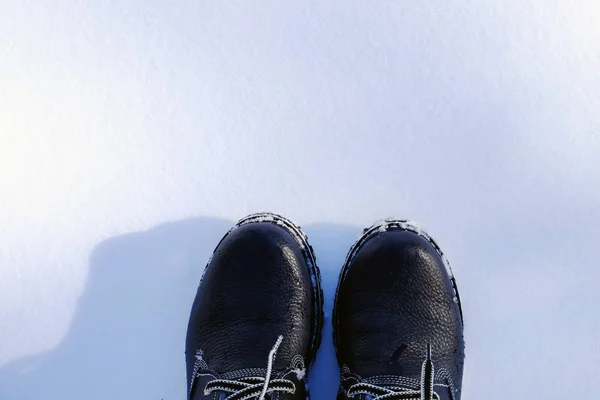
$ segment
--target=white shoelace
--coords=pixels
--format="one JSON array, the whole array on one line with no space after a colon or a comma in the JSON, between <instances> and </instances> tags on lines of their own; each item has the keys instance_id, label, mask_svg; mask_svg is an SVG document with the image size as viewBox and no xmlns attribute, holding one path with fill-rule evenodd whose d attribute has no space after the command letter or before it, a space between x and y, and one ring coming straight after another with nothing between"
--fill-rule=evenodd
<instances>
[{"instance_id":1,"label":"white shoelace","mask_svg":"<svg viewBox=\"0 0 600 400\"><path fill-rule=\"evenodd\" d=\"M283 340L283 336L279 336L275 344L269 353L268 360L267 369L265 377L245 377L233 380L227 379L219 379L208 382L204 390L204 394L208 396L215 391L222 391L229 394L225 400L245 400L255 398L259 400L264 400L267 393L276 391L295 394L295 385L292 381L285 379L272 379L273 367L277 351Z\"/></svg>"},{"instance_id":2,"label":"white shoelace","mask_svg":"<svg viewBox=\"0 0 600 400\"><path fill-rule=\"evenodd\" d=\"M421 386L420 390L415 390L400 388L393 388L385 387L363 382L356 383L349 388L347 392L347 397L351 398L356 395L366 395L370 396L375 400L439 400L438 394L434 392L433 388L434 382L434 368L431 356L431 345L427 344L426 358L422 366Z\"/></svg>"}]
</instances>

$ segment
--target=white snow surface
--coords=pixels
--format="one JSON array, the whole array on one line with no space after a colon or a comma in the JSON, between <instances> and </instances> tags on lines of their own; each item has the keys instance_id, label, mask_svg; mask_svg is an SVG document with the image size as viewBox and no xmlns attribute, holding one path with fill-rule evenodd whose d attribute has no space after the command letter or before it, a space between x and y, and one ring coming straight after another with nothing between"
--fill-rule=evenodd
<instances>
[{"instance_id":1,"label":"white snow surface","mask_svg":"<svg viewBox=\"0 0 600 400\"><path fill-rule=\"evenodd\" d=\"M448 256L458 283L465 317L466 359L462 398L513 399L555 399L592 397L600 349L600 290L600 75L600 9L596 1L428 1L420 2L345 0L290 2L271 0L114 2L85 0L60 3L12 0L0 3L0 400L185 399L184 339L189 310L205 264L220 238L241 216L260 211L280 212L302 226L315 250L323 279L326 318L323 345L309 374L313 400L333 399L339 382L331 335L331 309L339 271L350 247L363 228L390 214L422 222Z\"/></svg>"}]
</instances>

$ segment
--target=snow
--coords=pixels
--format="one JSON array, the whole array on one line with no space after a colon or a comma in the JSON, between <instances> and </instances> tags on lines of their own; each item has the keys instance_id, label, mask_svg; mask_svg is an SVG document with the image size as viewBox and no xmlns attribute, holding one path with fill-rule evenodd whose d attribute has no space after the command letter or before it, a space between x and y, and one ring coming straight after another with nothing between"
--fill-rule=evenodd
<instances>
[{"instance_id":1,"label":"snow","mask_svg":"<svg viewBox=\"0 0 600 400\"><path fill-rule=\"evenodd\" d=\"M331 307L340 268L352 244L366 226L391 214L422 222L450 259L459 287L466 325L464 397L556 399L591 396L600 349L596 343L600 325L597 261L600 257L600 80L600 10L594 2L484 2L310 1L299 4L270 0L215 2L71 2L63 4L10 0L2 4L0 14L0 320L0 400L47 399L183 399L186 391L183 345L188 314L204 266L221 237L244 215L264 210L284 214L306 231L322 273L326 315L323 346L309 375L314 400L334 397L339 378L331 337Z\"/></svg>"}]
</instances>

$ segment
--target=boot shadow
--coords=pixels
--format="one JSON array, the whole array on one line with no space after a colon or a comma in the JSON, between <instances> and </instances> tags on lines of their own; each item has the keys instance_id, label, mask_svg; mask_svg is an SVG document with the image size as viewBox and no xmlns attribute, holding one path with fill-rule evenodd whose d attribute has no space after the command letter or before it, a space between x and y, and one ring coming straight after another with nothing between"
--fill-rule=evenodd
<instances>
[{"instance_id":1,"label":"boot shadow","mask_svg":"<svg viewBox=\"0 0 600 400\"><path fill-rule=\"evenodd\" d=\"M362 232L362 228L348 225L328 223L308 224L303 227L316 254L316 260L321 272L324 297L324 310L325 316L321 346L309 376L309 382L311 389L311 400L327 400L336 398L339 385L339 371L333 341L332 311L340 272L350 247Z\"/></svg>"},{"instance_id":2,"label":"boot shadow","mask_svg":"<svg viewBox=\"0 0 600 400\"><path fill-rule=\"evenodd\" d=\"M149 399L186 399L184 348L187 321L196 289L206 263L218 242L232 225L232 221L210 218L193 218L163 224L149 230L113 237L102 242L92 251L86 286L80 299L68 333L55 349L10 363L0 369L0 399L7 400L40 399L81 400L103 400L108 398ZM339 271L349 248L360 229L342 225L322 223L304 226L316 254L321 271L325 302L325 320L322 345L310 374L311 398L319 400L335 396L339 382L339 373L332 341L331 312Z\"/></svg>"}]
</instances>

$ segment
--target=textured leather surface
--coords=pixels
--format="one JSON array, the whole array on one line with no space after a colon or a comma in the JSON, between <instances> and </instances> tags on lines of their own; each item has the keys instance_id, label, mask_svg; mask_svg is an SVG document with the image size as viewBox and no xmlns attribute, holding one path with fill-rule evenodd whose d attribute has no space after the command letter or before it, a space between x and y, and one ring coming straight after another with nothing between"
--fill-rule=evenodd
<instances>
[{"instance_id":1,"label":"textured leather surface","mask_svg":"<svg viewBox=\"0 0 600 400\"><path fill-rule=\"evenodd\" d=\"M289 367L292 357L302 355L308 364L310 359L310 348L314 318L313 293L311 275L299 245L285 229L274 223L249 223L236 228L226 235L216 249L199 286L190 315L186 345L187 375L190 382L198 348L203 351L203 358L211 370L219 374L250 368L266 368L268 355L280 334L285 338L277 352L274 368L282 370Z\"/></svg>"},{"instance_id":2,"label":"textured leather surface","mask_svg":"<svg viewBox=\"0 0 600 400\"><path fill-rule=\"evenodd\" d=\"M456 300L452 282L440 255L427 239L412 232L401 230L393 230L379 233L366 241L354 257L342 278L337 294L334 318L334 332L339 366L347 365L352 373L364 378L387 375L413 378L419 381L427 344L432 343L433 360L436 371L441 372L445 369L457 388L456 398L460 398L464 353L462 315ZM437 378L435 383L447 383L448 379ZM437 390L444 398L449 396L443 390Z\"/></svg>"}]
</instances>

